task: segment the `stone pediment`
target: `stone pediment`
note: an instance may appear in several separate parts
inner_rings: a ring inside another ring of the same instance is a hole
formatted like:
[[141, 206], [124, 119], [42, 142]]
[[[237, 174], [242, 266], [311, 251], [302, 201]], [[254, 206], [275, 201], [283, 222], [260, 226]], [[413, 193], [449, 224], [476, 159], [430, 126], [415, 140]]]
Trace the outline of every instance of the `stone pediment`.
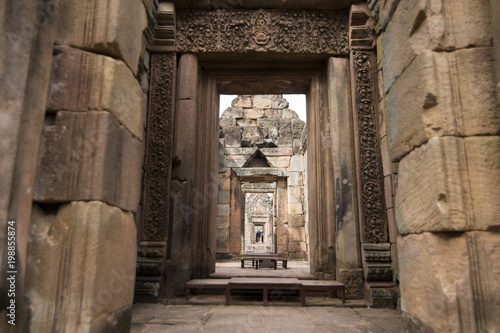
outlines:
[[273, 167], [273, 166], [259, 148], [253, 154], [247, 161], [243, 166], [245, 168], [266, 168]]

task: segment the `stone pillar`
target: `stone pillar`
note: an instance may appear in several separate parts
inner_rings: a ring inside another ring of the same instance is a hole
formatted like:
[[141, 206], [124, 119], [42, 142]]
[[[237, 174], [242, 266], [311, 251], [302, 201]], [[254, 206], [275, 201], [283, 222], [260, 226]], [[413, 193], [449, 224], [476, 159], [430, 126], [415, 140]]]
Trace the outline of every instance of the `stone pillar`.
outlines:
[[334, 195], [334, 180], [332, 159], [331, 140], [330, 113], [328, 107], [328, 88], [326, 75], [317, 75], [313, 78], [308, 96], [308, 125], [307, 142], [308, 148], [307, 160], [309, 208], [309, 230], [311, 266], [311, 273], [320, 279], [336, 279], [335, 228], [334, 208], [335, 204]]
[[494, 47], [490, 46], [493, 36], [490, 18], [495, 11], [491, 1], [445, 0], [436, 2], [401, 0], [399, 4], [382, 9], [383, 27], [382, 44], [389, 152], [393, 162], [399, 162], [399, 172], [395, 198], [396, 221], [401, 235], [398, 240], [401, 294], [401, 308], [409, 330], [458, 332], [463, 331], [496, 331], [500, 329], [498, 320], [499, 306], [499, 243], [500, 162], [499, 133], [500, 123]]
[[28, 267], [26, 286], [28, 298], [31, 304], [30, 331], [85, 331], [104, 332], [112, 330], [128, 330], [130, 326], [136, 256], [136, 229], [133, 216], [138, 210], [140, 195], [143, 154], [143, 137], [146, 97], [135, 75], [145, 52], [141, 47], [142, 32], [146, 26], [146, 10], [142, 2], [108, 0], [96, 4], [92, 1], [65, 1], [60, 4], [60, 11], [53, 53], [51, 78], [33, 198], [36, 204], [31, 215], [30, 248], [27, 259], [33, 264]]
[[135, 301], [156, 301], [160, 295], [165, 294], [165, 263], [167, 259], [168, 243], [172, 230], [170, 209], [171, 197], [170, 199], [172, 169], [175, 92], [177, 63], [176, 56], [173, 52], [174, 38], [174, 9], [172, 3], [162, 3], [159, 7], [155, 17], [150, 17], [150, 23], [156, 20], [156, 24], [148, 29], [149, 35], [149, 50], [151, 54], [149, 68], [150, 72], [149, 93], [149, 105], [147, 118], [146, 139], [142, 201], [142, 214], [139, 225], [137, 273], [135, 292]]
[[172, 208], [171, 235], [169, 235], [169, 252], [167, 256], [167, 261], [165, 282], [167, 286], [167, 296], [176, 293], [181, 293], [184, 287], [184, 283], [191, 278], [192, 243], [193, 239], [192, 231], [193, 225], [195, 188], [196, 166], [196, 158], [195, 154], [197, 131], [197, 110], [198, 60], [195, 55], [185, 54], [180, 57], [177, 74], [178, 73], [174, 130], [173, 163], [171, 192]]
[[327, 70], [328, 80], [328, 101], [330, 117], [330, 125], [332, 138], [331, 143], [331, 152], [334, 157], [333, 164], [335, 203], [335, 240], [336, 266], [337, 276], [347, 285], [348, 297], [355, 298], [363, 297], [362, 278], [363, 273], [360, 260], [361, 254], [359, 235], [355, 163], [353, 154], [354, 146], [352, 132], [353, 126], [351, 114], [347, 111], [351, 109], [349, 63], [347, 59], [339, 58], [329, 58]]
[[230, 194], [229, 231], [229, 253], [236, 257], [243, 252], [244, 242], [242, 230], [243, 217], [242, 212], [242, 205], [244, 198], [244, 194], [241, 188], [241, 182], [235, 171], [231, 168], [230, 185]]
[[360, 233], [362, 245], [363, 268], [366, 292], [374, 307], [394, 306], [394, 297], [393, 269], [391, 263], [391, 248], [388, 242], [388, 229], [385, 202], [383, 168], [381, 154], [380, 126], [378, 114], [379, 95], [377, 89], [377, 61], [373, 31], [374, 27], [370, 18], [371, 14], [367, 5], [357, 4], [351, 7], [350, 18], [350, 33], [352, 89], [353, 112], [355, 135], [355, 146], [357, 162]]
[[[28, 257], [28, 249], [32, 204], [38, 155], [50, 77], [55, 28], [58, 12], [57, 1], [25, 1], [12, 3], [4, 2], [0, 5], [0, 41], [3, 46], [0, 52], [0, 207], [0, 281], [0, 332], [27, 331], [29, 324], [29, 304], [25, 303]], [[15, 275], [15, 298], [10, 290], [12, 286], [6, 278]], [[8, 258], [8, 246], [12, 248], [11, 253], [15, 252], [15, 263]], [[15, 317], [9, 315], [12, 310], [6, 310], [13, 300]]]

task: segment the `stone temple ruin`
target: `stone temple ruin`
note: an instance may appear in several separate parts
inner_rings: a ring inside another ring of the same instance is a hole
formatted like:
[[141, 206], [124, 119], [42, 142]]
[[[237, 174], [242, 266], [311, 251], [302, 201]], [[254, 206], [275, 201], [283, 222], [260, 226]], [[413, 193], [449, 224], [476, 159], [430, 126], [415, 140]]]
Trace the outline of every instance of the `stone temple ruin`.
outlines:
[[[306, 132], [305, 122], [300, 119], [294, 111], [288, 108], [288, 102], [280, 95], [239, 95], [222, 114], [220, 119], [219, 172], [219, 192], [217, 224], [217, 256], [222, 258], [237, 257], [242, 253], [279, 253], [291, 259], [308, 259], [306, 218], [307, 190], [304, 158], [306, 146], [305, 142]], [[257, 231], [263, 232], [263, 239], [258, 241], [255, 235]], [[244, 217], [244, 227], [240, 223], [242, 213]], [[242, 191], [234, 191], [235, 183]], [[242, 232], [245, 238], [242, 243]], [[234, 204], [241, 201], [241, 205]]]
[[[361, 298], [373, 307], [397, 307], [409, 332], [500, 332], [500, 231], [500, 2], [493, 0], [38, 0], [0, 1], [0, 220], [0, 332], [129, 332], [133, 302], [157, 302], [165, 297], [184, 295], [187, 280], [210, 278], [219, 258], [233, 258], [252, 251], [263, 251], [308, 261], [313, 278], [344, 283], [348, 302]], [[307, 102], [307, 130], [288, 108], [281, 94], [305, 94]], [[220, 95], [239, 95], [222, 119], [218, 113]]]

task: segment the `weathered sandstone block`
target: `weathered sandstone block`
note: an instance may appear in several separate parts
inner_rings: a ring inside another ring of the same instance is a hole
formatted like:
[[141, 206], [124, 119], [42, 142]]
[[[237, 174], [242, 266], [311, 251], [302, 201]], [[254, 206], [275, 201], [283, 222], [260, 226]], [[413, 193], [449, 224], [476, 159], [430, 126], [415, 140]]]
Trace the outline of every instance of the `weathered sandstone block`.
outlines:
[[218, 204], [218, 216], [229, 216], [229, 212], [230, 206], [229, 204]]
[[241, 147], [242, 140], [241, 137], [242, 131], [242, 127], [237, 126], [235, 127], [228, 128], [224, 131], [225, 139], [225, 143], [226, 147]]
[[239, 118], [243, 117], [243, 109], [240, 107], [227, 107], [223, 113], [222, 112], [221, 118]]
[[132, 71], [137, 74], [139, 58], [143, 47], [143, 31], [147, 26], [147, 15], [144, 6], [141, 1], [133, 0], [104, 0], [100, 1], [86, 0], [81, 1], [75, 0], [61, 2], [59, 28], [56, 43], [62, 45], [68, 45], [117, 58], [124, 60]]
[[[253, 107], [257, 109], [268, 109], [273, 108], [273, 95], [257, 95], [253, 97]], [[275, 105], [276, 103], [278, 101], [275, 101]]]
[[281, 118], [282, 114], [282, 110], [278, 109], [267, 109], [263, 111], [266, 118], [270, 118], [277, 119]]
[[229, 191], [219, 191], [218, 194], [218, 203], [221, 204], [229, 204], [230, 197], [229, 195]]
[[226, 155], [226, 166], [227, 168], [231, 168], [235, 167], [240, 168], [244, 166], [251, 156], [252, 155]]
[[401, 0], [380, 0], [379, 3], [380, 3], [379, 10], [379, 19], [382, 29], [386, 29], [387, 26], [395, 12], [400, 1]]
[[293, 149], [289, 147], [277, 147], [275, 148], [262, 148], [260, 149], [262, 153], [266, 156], [292, 156], [293, 154]]
[[221, 229], [225, 228], [229, 228], [229, 216], [218, 216], [217, 219], [217, 228], [221, 228]]
[[254, 154], [257, 149], [256, 147], [239, 147], [237, 148], [226, 148], [225, 150], [225, 154], [228, 155], [250, 155]]
[[475, 48], [448, 53], [425, 51], [420, 54], [395, 83], [388, 95], [386, 103], [387, 111], [388, 138], [391, 160], [397, 161], [415, 147], [421, 145], [430, 137], [450, 135], [459, 136], [468, 136], [490, 134], [497, 134], [500, 128], [500, 117], [498, 101], [495, 88], [494, 58], [491, 48]]
[[292, 123], [291, 127], [292, 127], [293, 138], [296, 139], [300, 139], [304, 130], [305, 126], [305, 122], [299, 119], [300, 118], [294, 118], [296, 119], [292, 119]]
[[47, 125], [44, 130], [38, 165], [34, 197], [35, 202], [46, 203], [64, 202], [82, 200], [100, 200], [119, 207], [125, 210], [136, 211], [139, 203], [144, 145], [131, 135], [110, 113], [93, 111], [85, 112], [72, 112], [60, 111], [55, 116], [54, 124]]
[[239, 95], [237, 98], [233, 99], [232, 103], [231, 104], [235, 109], [240, 108], [251, 108], [252, 106], [252, 96], [250, 95]]
[[288, 189], [288, 213], [291, 215], [298, 215], [303, 214], [303, 210], [302, 197], [303, 195], [300, 186], [289, 186]]
[[259, 144], [263, 143], [263, 137], [261, 129], [257, 126], [251, 126], [249, 127], [243, 127], [242, 134], [242, 146], [249, 147], [251, 147], [255, 145], [255, 144]]
[[436, 0], [432, 1], [422, 0], [401, 0], [382, 38], [384, 73], [384, 85], [387, 93], [397, 78], [419, 53], [425, 50], [433, 50], [437, 51], [459, 49], [474, 46], [490, 46], [492, 35], [489, 12], [490, 8], [488, 0]]
[[245, 118], [241, 119], [238, 119], [236, 122], [238, 126], [244, 127], [253, 126], [257, 126], [257, 120], [255, 119], [250, 119]]
[[298, 242], [290, 240], [288, 247], [289, 252], [306, 252], [307, 250], [307, 244], [304, 242]]
[[304, 157], [301, 155], [295, 155], [291, 157], [290, 167], [290, 171], [303, 172], [305, 171], [304, 162]]
[[52, 111], [87, 111], [91, 110], [100, 111], [109, 111], [136, 137], [142, 140], [144, 131], [146, 98], [137, 80], [124, 63], [106, 56], [98, 55], [67, 47], [56, 47], [56, 54], [53, 60], [53, 68], [47, 108]]
[[287, 119], [298, 118], [298, 116], [296, 112], [292, 110], [288, 109], [284, 109], [283, 111], [282, 109], [282, 118]]
[[288, 223], [290, 227], [303, 227], [305, 224], [305, 216], [303, 215], [288, 215]]
[[290, 156], [269, 156], [268, 155], [267, 160], [272, 166], [273, 167], [277, 168], [288, 169], [290, 166]]
[[217, 228], [216, 247], [216, 251], [219, 252], [229, 252], [229, 228]]
[[289, 234], [289, 239], [290, 241], [299, 242], [306, 242], [305, 233], [304, 227], [291, 227], [289, 226], [287, 230], [288, 230]]
[[475, 231], [463, 233], [425, 233], [417, 235], [410, 235], [398, 238], [398, 249], [400, 273], [401, 309], [408, 317], [416, 319], [409, 323], [411, 331], [427, 332], [432, 330], [436, 332], [494, 332], [500, 329], [498, 318], [500, 311], [500, 289], [493, 287], [500, 284], [500, 250], [499, 245], [500, 233]]
[[445, 137], [430, 139], [428, 143], [412, 152], [402, 160], [399, 166], [398, 186], [395, 198], [396, 218], [400, 232], [404, 234], [428, 231], [452, 231], [485, 230], [500, 227], [500, 190], [498, 186], [500, 182], [500, 137], [474, 137], [466, 138]]
[[244, 108], [243, 113], [244, 118], [253, 119], [262, 118], [264, 115], [264, 110], [260, 109], [245, 109]]
[[27, 280], [27, 292], [32, 308], [31, 330], [38, 332], [54, 331], [67, 332], [105, 332], [107, 323], [114, 321], [121, 326], [130, 327], [131, 313], [124, 310], [132, 304], [135, 278], [136, 252], [136, 231], [133, 214], [97, 201], [90, 202], [74, 202], [60, 206], [56, 211], [45, 211], [35, 205], [32, 214], [31, 236]]

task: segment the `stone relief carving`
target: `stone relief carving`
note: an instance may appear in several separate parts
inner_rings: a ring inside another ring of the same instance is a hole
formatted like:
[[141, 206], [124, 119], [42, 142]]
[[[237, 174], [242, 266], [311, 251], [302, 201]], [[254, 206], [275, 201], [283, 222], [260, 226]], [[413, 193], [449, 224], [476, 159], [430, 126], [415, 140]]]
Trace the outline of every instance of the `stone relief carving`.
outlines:
[[348, 55], [348, 17], [344, 12], [322, 11], [243, 10], [222, 10], [208, 11], [178, 10], [176, 26], [176, 49], [178, 53], [192, 52], [196, 53], [217, 52], [232, 52], [236, 53], [253, 52], [296, 53], [316, 54]]
[[150, 103], [148, 116], [144, 180], [143, 213], [143, 240], [156, 241], [166, 240], [169, 215], [169, 206], [172, 150], [172, 118], [174, 103], [174, 93], [176, 65], [176, 55], [173, 53], [151, 54], [151, 68]]
[[380, 146], [377, 131], [376, 114], [374, 104], [374, 81], [371, 72], [371, 61], [370, 57], [371, 53], [363, 51], [352, 51], [355, 70], [355, 105], [357, 113], [360, 167], [361, 187], [361, 200], [363, 219], [365, 241], [371, 243], [376, 243], [385, 242], [387, 238], [387, 229], [385, 221], [384, 197], [382, 177], [382, 169], [380, 153]]
[[346, 288], [346, 297], [353, 298], [362, 298], [364, 294], [363, 291], [363, 273], [361, 269], [353, 269], [355, 270], [347, 269], [341, 269], [339, 273], [339, 281], [345, 284]]

